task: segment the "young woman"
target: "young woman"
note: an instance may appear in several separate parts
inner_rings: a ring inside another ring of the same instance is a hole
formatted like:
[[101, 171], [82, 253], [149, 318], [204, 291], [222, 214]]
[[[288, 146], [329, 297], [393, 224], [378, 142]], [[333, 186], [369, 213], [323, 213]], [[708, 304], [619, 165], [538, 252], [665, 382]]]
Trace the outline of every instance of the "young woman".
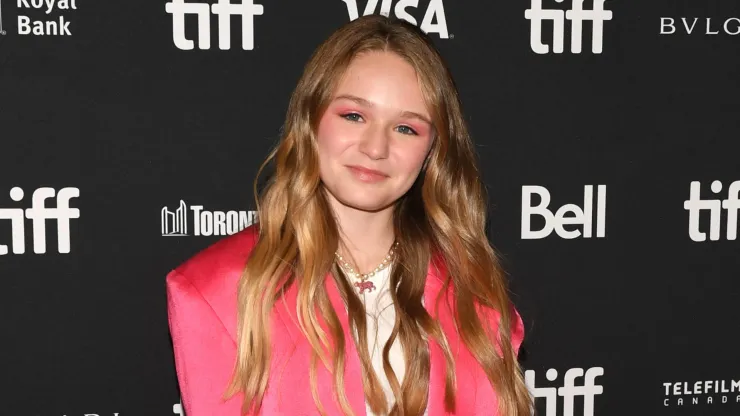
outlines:
[[287, 415], [531, 415], [531, 401], [516, 358], [523, 336], [523, 324], [507, 295], [507, 283], [485, 234], [486, 205], [474, 151], [452, 79], [443, 61], [426, 36], [411, 24], [377, 15], [362, 17], [338, 29], [313, 53], [291, 98], [282, 137], [259, 171], [271, 163], [274, 170], [263, 193], [257, 194], [259, 223], [213, 245], [171, 272], [167, 278], [169, 321], [183, 403], [188, 416]]

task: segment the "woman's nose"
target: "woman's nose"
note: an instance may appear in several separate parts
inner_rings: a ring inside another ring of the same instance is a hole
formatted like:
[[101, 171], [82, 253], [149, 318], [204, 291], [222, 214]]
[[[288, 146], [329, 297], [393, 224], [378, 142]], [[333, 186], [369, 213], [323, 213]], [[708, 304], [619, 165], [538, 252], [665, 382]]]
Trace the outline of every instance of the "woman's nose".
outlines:
[[366, 129], [363, 135], [359, 148], [361, 152], [362, 152], [372, 159], [382, 159], [388, 157], [389, 149], [389, 140], [390, 142], [389, 132], [386, 128], [380, 125], [374, 125]]

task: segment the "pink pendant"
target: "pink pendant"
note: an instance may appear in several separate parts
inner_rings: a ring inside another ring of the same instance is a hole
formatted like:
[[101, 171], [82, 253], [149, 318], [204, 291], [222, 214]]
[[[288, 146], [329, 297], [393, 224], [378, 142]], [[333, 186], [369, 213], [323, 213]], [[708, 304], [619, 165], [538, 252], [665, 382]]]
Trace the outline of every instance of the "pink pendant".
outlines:
[[361, 282], [355, 282], [354, 285], [360, 289], [360, 294], [363, 294], [365, 290], [371, 291], [377, 288], [375, 286], [372, 281], [363, 281]]

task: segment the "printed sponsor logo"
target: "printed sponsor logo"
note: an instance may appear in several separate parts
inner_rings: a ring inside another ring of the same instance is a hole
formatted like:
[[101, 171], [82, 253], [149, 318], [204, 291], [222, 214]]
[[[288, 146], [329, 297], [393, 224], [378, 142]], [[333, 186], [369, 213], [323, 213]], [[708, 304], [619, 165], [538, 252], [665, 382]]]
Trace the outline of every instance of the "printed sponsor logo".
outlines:
[[665, 407], [713, 404], [723, 404], [740, 403], [740, 379], [736, 380], [728, 379], [730, 380], [707, 380], [691, 382], [666, 382], [662, 383], [664, 394], [663, 404]]
[[[73, 31], [70, 27], [68, 11], [77, 10], [76, 0], [17, 0], [16, 5], [21, 14], [17, 18], [17, 29], [19, 35], [44, 36], [72, 36]], [[43, 11], [45, 15], [43, 19], [36, 19], [26, 15], [25, 12], [34, 10], [39, 10]], [[0, 34], [5, 34], [5, 30], [2, 27], [2, 8], [0, 5]]]
[[[707, 241], [706, 233], [700, 225], [701, 211], [709, 211], [709, 240], [716, 241], [721, 238], [722, 223], [722, 210], [726, 210], [726, 231], [725, 236], [726, 240], [736, 240], [738, 231], [738, 213], [740, 209], [740, 180], [733, 182], [728, 186], [725, 199], [701, 199], [701, 183], [693, 180], [690, 185], [690, 194], [689, 199], [684, 201], [684, 209], [689, 212], [688, 225], [688, 234], [693, 241], [700, 242]], [[710, 191], [716, 195], [721, 193], [723, 189], [722, 181], [716, 180], [710, 184]]]
[[[591, 239], [595, 216], [596, 238], [605, 237], [606, 193], [606, 185], [598, 185], [595, 212], [594, 211], [593, 185], [585, 185], [584, 190], [584, 198], [582, 208], [575, 204], [567, 204], [557, 209], [555, 213], [548, 209], [551, 199], [550, 192], [544, 186], [522, 186], [522, 204], [521, 239], [542, 239], [550, 235], [554, 230], [559, 237], [566, 239], [572, 239], [580, 237]], [[532, 219], [535, 215], [541, 217], [546, 221], [544, 227], [539, 230], [532, 230]], [[533, 205], [533, 195], [539, 196], [540, 201], [538, 205]], [[581, 229], [573, 229], [567, 230], [565, 226], [581, 226]]]
[[[161, 230], [162, 236], [190, 236], [190, 229], [193, 236], [219, 236], [232, 235], [257, 222], [257, 211], [208, 211], [201, 205], [192, 205], [188, 207], [182, 199], [177, 208], [172, 210], [165, 206], [161, 210]], [[192, 227], [191, 229], [188, 212], [192, 212]]]
[[[530, 21], [530, 44], [532, 51], [538, 54], [547, 54], [551, 52], [551, 48], [543, 39], [542, 29], [544, 21], [551, 21], [553, 29], [552, 42], [552, 52], [558, 54], [563, 53], [565, 36], [565, 20], [570, 21], [570, 32], [571, 36], [570, 49], [571, 53], [577, 54], [581, 53], [583, 45], [583, 32], [584, 22], [590, 21], [592, 27], [591, 52], [598, 55], [603, 52], [604, 32], [604, 22], [612, 19], [612, 11], [604, 9], [605, 0], [593, 0], [593, 9], [584, 9], [584, 0], [572, 0], [572, 5], [570, 10], [552, 9], [543, 9], [542, 0], [531, 0], [531, 7], [525, 10], [525, 18]], [[554, 0], [560, 4], [564, 0]]]
[[740, 17], [732, 17], [724, 19], [691, 17], [682, 17], [678, 18], [668, 17], [660, 17], [660, 35], [667, 35], [681, 34], [690, 35], [728, 35], [732, 36], [740, 34]]
[[[0, 208], [0, 219], [10, 220], [12, 237], [11, 244], [13, 254], [24, 254], [26, 249], [26, 219], [31, 220], [31, 233], [33, 237], [33, 253], [38, 254], [45, 254], [47, 249], [46, 232], [47, 220], [55, 221], [57, 226], [57, 251], [61, 254], [66, 254], [70, 252], [71, 239], [70, 234], [70, 226], [71, 220], [80, 218], [80, 209], [70, 207], [70, 200], [79, 197], [81, 191], [77, 188], [63, 188], [56, 192], [54, 188], [44, 187], [33, 190], [31, 208]], [[21, 202], [25, 196], [24, 190], [19, 187], [13, 187], [9, 193], [11, 199], [16, 202]], [[7, 245], [0, 244], [0, 255], [7, 255], [9, 251]], [[56, 207], [46, 207], [46, 201], [53, 198], [56, 202]]]
[[[586, 370], [579, 368], [572, 368], [566, 371], [563, 377], [562, 386], [556, 387], [537, 387], [535, 370], [525, 370], [525, 381], [534, 399], [534, 405], [538, 404], [538, 399], [545, 399], [545, 412], [543, 416], [561, 416], [557, 414], [558, 402], [558, 397], [562, 397], [562, 416], [575, 416], [576, 397], [581, 397], [577, 404], [583, 403], [583, 409], [577, 413], [584, 416], [594, 416], [595, 396], [603, 394], [603, 386], [596, 383], [596, 378], [604, 375], [604, 369], [600, 367], [594, 367]], [[551, 368], [545, 372], [545, 378], [552, 383], [558, 379], [558, 371]], [[579, 384], [578, 378], [583, 378]]]
[[231, 50], [231, 30], [232, 16], [240, 16], [242, 33], [241, 46], [243, 50], [254, 50], [254, 21], [255, 17], [263, 14], [263, 6], [255, 3], [251, 0], [243, 0], [239, 3], [233, 3], [229, 0], [219, 0], [215, 3], [187, 2], [183, 0], [171, 0], [164, 5], [167, 13], [172, 15], [173, 33], [173, 42], [176, 47], [182, 50], [193, 50], [195, 41], [186, 38], [185, 27], [185, 15], [197, 15], [197, 29], [198, 49], [207, 50], [211, 48], [211, 14], [218, 16], [218, 46], [220, 50]]
[[[415, 16], [420, 16], [420, 7], [419, 0], [381, 0], [379, 5], [379, 0], [367, 0], [363, 10], [362, 15], [378, 14], [390, 16], [392, 11], [394, 16], [400, 19], [405, 20], [417, 26], [426, 33], [437, 33], [443, 40], [455, 37], [449, 34], [443, 1], [441, 0], [431, 0], [427, 5], [420, 24]], [[359, 12], [360, 8], [357, 0], [342, 0], [346, 5], [348, 14], [351, 21], [356, 19], [360, 16]]]

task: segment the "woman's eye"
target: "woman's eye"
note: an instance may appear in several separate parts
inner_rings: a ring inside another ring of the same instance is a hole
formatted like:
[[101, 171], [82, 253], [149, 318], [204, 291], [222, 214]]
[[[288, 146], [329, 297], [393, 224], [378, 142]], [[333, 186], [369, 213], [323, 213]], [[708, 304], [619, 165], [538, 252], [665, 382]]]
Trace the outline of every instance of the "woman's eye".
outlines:
[[355, 113], [349, 113], [341, 115], [344, 118], [351, 121], [360, 121], [362, 117], [359, 114]]
[[411, 128], [412, 127], [402, 125], [398, 127], [398, 131], [402, 133], [403, 134], [416, 135], [417, 133], [416, 131]]

